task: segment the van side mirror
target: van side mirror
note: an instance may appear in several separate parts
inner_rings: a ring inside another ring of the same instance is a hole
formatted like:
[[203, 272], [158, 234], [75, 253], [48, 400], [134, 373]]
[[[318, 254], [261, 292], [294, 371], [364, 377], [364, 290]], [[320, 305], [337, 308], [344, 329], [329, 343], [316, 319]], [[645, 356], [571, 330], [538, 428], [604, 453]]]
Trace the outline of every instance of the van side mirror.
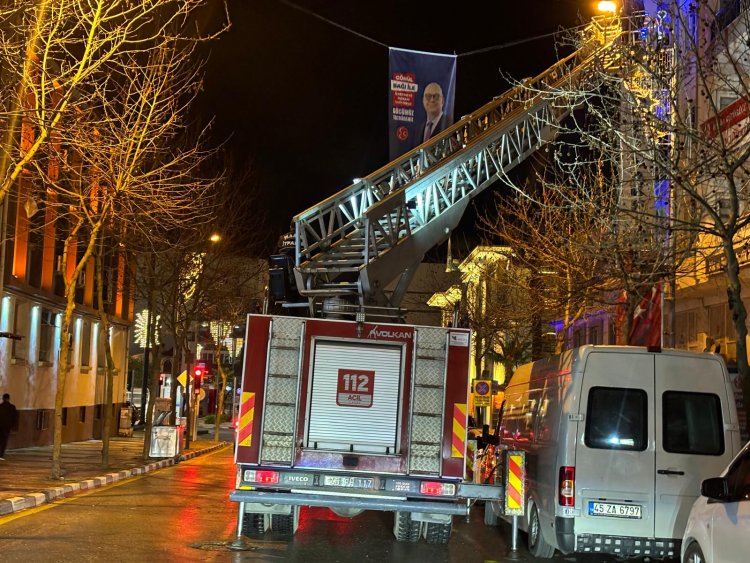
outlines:
[[726, 478], [717, 477], [703, 480], [701, 487], [701, 494], [710, 499], [718, 501], [726, 501], [729, 497], [728, 484]]

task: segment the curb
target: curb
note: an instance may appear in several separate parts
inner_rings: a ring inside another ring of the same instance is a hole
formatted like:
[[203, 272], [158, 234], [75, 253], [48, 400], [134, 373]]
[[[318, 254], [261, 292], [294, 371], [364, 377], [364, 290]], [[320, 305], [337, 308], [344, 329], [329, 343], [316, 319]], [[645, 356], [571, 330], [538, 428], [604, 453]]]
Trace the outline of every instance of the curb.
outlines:
[[186, 454], [181, 454], [175, 458], [165, 459], [130, 469], [109, 473], [80, 481], [49, 488], [37, 493], [32, 493], [22, 496], [0, 500], [0, 516], [15, 513], [49, 503], [57, 499], [69, 497], [83, 492], [102, 487], [133, 477], [153, 472], [193, 458], [229, 446], [230, 442], [220, 442], [215, 445], [200, 450], [192, 451]]

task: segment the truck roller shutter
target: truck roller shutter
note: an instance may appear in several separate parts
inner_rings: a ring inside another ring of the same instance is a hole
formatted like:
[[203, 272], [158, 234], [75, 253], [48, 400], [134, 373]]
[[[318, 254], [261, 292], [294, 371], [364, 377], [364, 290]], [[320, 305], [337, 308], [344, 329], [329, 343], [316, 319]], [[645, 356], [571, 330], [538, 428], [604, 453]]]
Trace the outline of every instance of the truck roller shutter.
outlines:
[[396, 454], [400, 398], [402, 390], [402, 365], [403, 349], [401, 345], [359, 345], [352, 343], [337, 343], [324, 341], [315, 343], [311, 388], [308, 431], [305, 443], [306, 448], [352, 452]]

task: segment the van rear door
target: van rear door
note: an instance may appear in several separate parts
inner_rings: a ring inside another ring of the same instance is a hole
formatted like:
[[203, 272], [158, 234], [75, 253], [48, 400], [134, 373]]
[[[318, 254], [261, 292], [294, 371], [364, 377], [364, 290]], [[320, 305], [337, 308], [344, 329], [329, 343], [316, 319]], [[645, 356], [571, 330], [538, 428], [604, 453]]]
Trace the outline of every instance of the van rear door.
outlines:
[[733, 457], [733, 442], [730, 430], [723, 425], [734, 422], [729, 405], [730, 398], [721, 361], [716, 358], [655, 354], [656, 393], [656, 515], [655, 538], [682, 538], [690, 507], [699, 494], [702, 480], [720, 474]]
[[588, 534], [639, 537], [654, 537], [654, 450], [650, 437], [654, 435], [654, 417], [648, 414], [653, 412], [654, 360], [651, 354], [593, 350], [587, 355], [584, 368], [579, 414], [583, 416], [583, 423], [579, 423], [576, 443], [575, 476], [576, 509], [581, 513], [575, 524], [575, 535]]

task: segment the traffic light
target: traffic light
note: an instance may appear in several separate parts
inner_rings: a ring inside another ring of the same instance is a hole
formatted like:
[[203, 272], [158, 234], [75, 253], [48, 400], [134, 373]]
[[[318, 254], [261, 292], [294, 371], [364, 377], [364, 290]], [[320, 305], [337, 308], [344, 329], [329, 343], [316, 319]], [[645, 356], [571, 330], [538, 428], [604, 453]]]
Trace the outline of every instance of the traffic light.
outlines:
[[192, 373], [193, 381], [193, 389], [195, 393], [199, 392], [201, 388], [201, 383], [206, 371], [205, 366], [201, 364], [198, 364], [193, 367]]

